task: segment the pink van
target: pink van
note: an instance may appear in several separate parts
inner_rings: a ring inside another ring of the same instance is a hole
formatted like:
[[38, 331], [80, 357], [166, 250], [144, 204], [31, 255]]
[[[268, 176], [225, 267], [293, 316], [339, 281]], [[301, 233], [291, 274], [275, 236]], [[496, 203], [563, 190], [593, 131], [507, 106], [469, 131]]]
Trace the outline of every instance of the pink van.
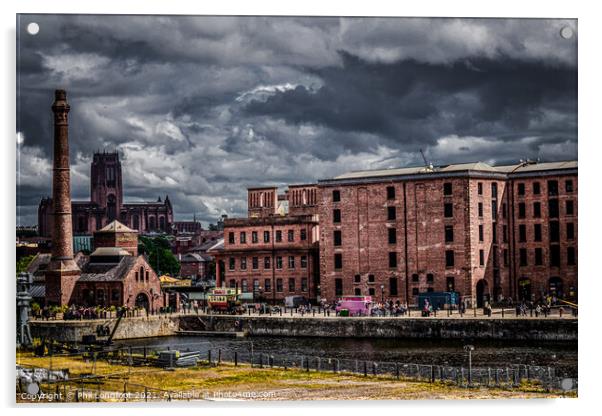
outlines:
[[344, 296], [339, 298], [337, 302], [336, 311], [341, 313], [341, 310], [349, 310], [349, 316], [370, 316], [370, 312], [372, 304], [371, 296]]

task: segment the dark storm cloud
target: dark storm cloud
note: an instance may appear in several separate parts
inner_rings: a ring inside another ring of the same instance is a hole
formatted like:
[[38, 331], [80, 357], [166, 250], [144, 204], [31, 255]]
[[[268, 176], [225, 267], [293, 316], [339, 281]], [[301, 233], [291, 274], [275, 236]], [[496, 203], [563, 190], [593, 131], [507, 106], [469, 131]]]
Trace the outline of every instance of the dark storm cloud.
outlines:
[[[95, 150], [119, 150], [123, 167], [126, 200], [155, 200], [169, 193], [178, 219], [193, 217], [212, 222], [224, 212], [234, 216], [246, 213], [246, 186], [309, 182], [351, 170], [400, 166], [422, 162], [417, 149], [421, 147], [435, 164], [479, 160], [492, 163], [532, 156], [550, 160], [576, 158], [576, 36], [566, 41], [558, 33], [566, 24], [577, 30], [576, 20], [466, 19], [265, 18], [259, 17], [21, 15], [18, 22], [18, 56], [18, 222], [35, 224], [37, 200], [50, 193], [52, 138], [51, 101], [55, 88], [67, 88], [71, 105], [70, 130], [73, 198], [88, 199], [90, 157]], [[40, 24], [40, 34], [31, 37], [24, 29], [32, 20]]]

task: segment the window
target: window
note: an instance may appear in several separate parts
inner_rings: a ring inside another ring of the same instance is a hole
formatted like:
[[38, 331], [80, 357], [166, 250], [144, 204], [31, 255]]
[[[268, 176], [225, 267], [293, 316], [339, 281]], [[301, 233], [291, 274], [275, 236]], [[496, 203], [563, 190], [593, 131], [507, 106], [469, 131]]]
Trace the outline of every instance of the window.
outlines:
[[270, 269], [271, 265], [271, 258], [269, 257], [264, 257], [264, 269]]
[[491, 208], [492, 220], [497, 220], [497, 202], [496, 200], [492, 200], [491, 203]]
[[567, 222], [566, 227], [567, 240], [573, 240], [574, 238], [574, 223], [568, 223]]
[[306, 229], [301, 229], [300, 232], [300, 240], [303, 241], [307, 240], [307, 233]]
[[509, 266], [509, 253], [508, 249], [504, 249], [503, 252], [504, 266], [507, 267]]
[[526, 225], [524, 224], [520, 224], [519, 227], [519, 242], [526, 242]]
[[281, 256], [277, 256], [276, 259], [276, 268], [278, 269], [282, 269], [283, 265], [283, 261]]
[[548, 190], [548, 195], [554, 196], [558, 195], [558, 181], [554, 180], [551, 180], [547, 182]]
[[419, 289], [417, 288], [412, 288], [412, 295], [414, 296], [418, 296], [419, 294]]
[[336, 278], [335, 281], [335, 296], [342, 296], [343, 294], [343, 282], [341, 278]]
[[341, 230], [335, 230], [333, 233], [334, 246], [341, 246], [342, 244], [342, 234]]
[[289, 278], [288, 284], [289, 286], [288, 290], [290, 291], [288, 292], [294, 292], [295, 290], [295, 278]]
[[354, 288], [354, 295], [357, 296], [361, 296], [361, 289], [359, 288]]
[[485, 254], [483, 249], [479, 250], [479, 262], [480, 266], [484, 266], [485, 264]]
[[558, 199], [551, 199], [548, 201], [549, 217], [552, 218], [558, 218], [559, 216], [559, 206]]
[[446, 182], [448, 183], [444, 183], [443, 190], [443, 194], [446, 196], [451, 196], [452, 194], [452, 183]]
[[341, 269], [343, 266], [342, 254], [340, 253], [336, 253], [334, 256], [334, 268], [337, 269]]
[[281, 242], [282, 240], [282, 231], [280, 230], [276, 230], [275, 233], [275, 241], [277, 242]]
[[507, 243], [508, 241], [508, 227], [507, 225], [503, 225], [502, 228], [502, 235], [503, 243]]
[[389, 252], [389, 268], [396, 268], [397, 266], [397, 253], [395, 252]]
[[396, 296], [398, 295], [398, 291], [397, 278], [389, 278], [389, 295], [392, 296]]
[[445, 226], [445, 242], [453, 242], [454, 240], [454, 235], [453, 226], [449, 225], [447, 226]]
[[508, 208], [506, 203], [503, 203], [502, 206], [502, 214], [503, 218], [507, 218], [508, 214]]
[[246, 257], [241, 257], [240, 260], [240, 269], [242, 270], [246, 270], [247, 268], [247, 261]]
[[294, 240], [294, 230], [288, 230], [288, 242], [293, 242]]
[[247, 279], [242, 279], [241, 284], [241, 288], [242, 292], [247, 292], [248, 288], [248, 284]]
[[253, 282], [253, 292], [255, 293], [259, 292], [259, 281], [258, 279], [254, 279]]
[[333, 202], [340, 202], [340, 191], [338, 190], [333, 190], [332, 194], [332, 198]]
[[360, 274], [356, 274], [354, 277], [354, 283], [361, 283], [361, 276]]
[[430, 273], [426, 275], [426, 279], [427, 283], [431, 284], [434, 283], [434, 275], [431, 273]]
[[265, 279], [264, 284], [265, 292], [271, 292], [271, 280], [269, 279]]
[[115, 288], [111, 290], [111, 300], [115, 302], [119, 302], [120, 298], [120, 290]]
[[533, 194], [535, 195], [539, 195], [541, 192], [540, 187], [540, 183], [538, 182], [534, 182], [533, 185]]
[[388, 206], [387, 209], [387, 219], [390, 220], [395, 220], [396, 218], [396, 208], [393, 206]]
[[139, 272], [135, 272], [135, 280], [138, 281], [139, 281]]
[[543, 241], [542, 240], [542, 228], [541, 224], [534, 224], [534, 241], [539, 242]]
[[389, 200], [394, 200], [395, 198], [395, 187], [391, 186], [389, 186], [386, 188], [387, 198]]
[[246, 242], [246, 232], [240, 232], [240, 242], [241, 244], [245, 244]]
[[480, 182], [479, 181], [477, 185], [478, 195], [482, 195], [483, 193], [483, 184]]
[[418, 283], [419, 281], [419, 275], [417, 274], [413, 274], [412, 277], [412, 282], [414, 283]]
[[294, 269], [295, 267], [295, 257], [293, 256], [288, 256], [288, 268], [290, 269]]
[[571, 180], [566, 180], [565, 183], [565, 192], [570, 193], [574, 192], [573, 191], [573, 181]]
[[446, 267], [453, 267], [454, 265], [454, 251], [452, 250], [446, 250], [445, 255], [446, 263]]
[[527, 266], [527, 249], [525, 248], [521, 248], [519, 251], [519, 265], [522, 266]]
[[519, 183], [518, 186], [517, 191], [518, 189], [518, 195], [520, 196], [524, 196], [525, 194], [525, 184], [523, 183]]
[[498, 194], [498, 189], [496, 181], [491, 184], [491, 197], [494, 199], [496, 199]]
[[483, 203], [479, 202], [478, 205], [478, 215], [479, 217], [483, 217]]
[[229, 244], [235, 244], [235, 239], [234, 232], [229, 232], [228, 234], [228, 238]]
[[447, 290], [448, 292], [452, 292], [455, 291], [455, 280], [454, 276], [447, 276], [446, 281]]
[[301, 281], [301, 291], [303, 292], [307, 292], [308, 290], [308, 279], [306, 278], [302, 278]]
[[451, 203], [445, 203], [444, 206], [444, 217], [449, 218], [453, 217], [453, 204]]
[[375, 289], [373, 288], [369, 288], [369, 290], [368, 291], [370, 296], [375, 296]]
[[479, 239], [480, 242], [483, 242], [484, 240], [484, 229], [482, 224], [481, 223], [478, 227]]
[[539, 266], [542, 265], [543, 265], [543, 253], [542, 248], [535, 248], [535, 265]]
[[256, 270], [259, 268], [259, 262], [258, 257], [253, 257], [252, 260], [252, 267], [255, 271]]
[[559, 267], [560, 265], [560, 246], [558, 245], [550, 245], [550, 266], [553, 267]]
[[567, 265], [574, 265], [576, 264], [575, 253], [575, 248], [573, 247], [567, 247]]
[[428, 287], [427, 290], [428, 293], [430, 293], [434, 292], [434, 288], [432, 287]]
[[497, 228], [496, 223], [492, 223], [492, 242], [493, 244], [497, 244], [498, 239], [497, 236]]
[[146, 271], [145, 274], [145, 279], [148, 283], [149, 279], [149, 271]]
[[526, 204], [524, 203], [519, 203], [518, 206], [518, 218], [523, 219], [526, 217]]
[[368, 282], [370, 283], [374, 283], [375, 281], [375, 276], [373, 274], [369, 274], [368, 278]]
[[252, 243], [258, 243], [258, 233], [255, 231], [253, 231], [252, 234]]
[[333, 212], [333, 223], [340, 223], [341, 221], [341, 210], [339, 209], [334, 209]]
[[396, 244], [396, 228], [388, 228], [388, 243], [391, 244]]
[[235, 270], [235, 258], [231, 257], [229, 259], [229, 270]]
[[281, 278], [277, 278], [279, 279], [276, 279], [276, 291], [279, 292], [283, 292], [283, 280]]
[[557, 221], [550, 221], [549, 226], [549, 237], [551, 242], [556, 242], [560, 241], [560, 231], [559, 222]]
[[495, 248], [490, 252], [492, 253], [493, 265], [494, 268], [498, 268], [499, 266], [498, 252]]
[[535, 202], [533, 205], [533, 217], [536, 218], [541, 218], [541, 203], [539, 202]]
[[269, 243], [270, 241], [270, 232], [268, 231], [264, 231], [264, 243]]
[[574, 215], [574, 202], [571, 200], [567, 200], [566, 203], [566, 215], [570, 216]]

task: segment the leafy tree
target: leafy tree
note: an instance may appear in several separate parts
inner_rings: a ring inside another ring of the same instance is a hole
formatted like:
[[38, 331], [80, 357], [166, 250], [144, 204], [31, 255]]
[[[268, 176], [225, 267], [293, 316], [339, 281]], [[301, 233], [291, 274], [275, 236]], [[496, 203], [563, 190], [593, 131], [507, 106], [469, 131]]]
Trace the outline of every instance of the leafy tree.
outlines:
[[177, 259], [172, 253], [169, 240], [163, 236], [151, 237], [140, 236], [138, 250], [140, 254], [145, 254], [151, 267], [160, 275], [164, 273], [169, 273], [172, 275], [178, 275], [180, 268], [180, 264]]
[[33, 255], [28, 255], [30, 256], [25, 256], [18, 260], [16, 266], [16, 270], [17, 274], [23, 272], [25, 272], [27, 268], [35, 256]]

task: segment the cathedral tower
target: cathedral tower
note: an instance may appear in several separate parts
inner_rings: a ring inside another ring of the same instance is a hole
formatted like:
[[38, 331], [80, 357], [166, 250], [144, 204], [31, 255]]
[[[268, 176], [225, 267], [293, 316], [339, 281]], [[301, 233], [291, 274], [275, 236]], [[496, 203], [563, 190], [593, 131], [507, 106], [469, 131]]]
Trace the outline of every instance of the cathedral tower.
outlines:
[[117, 152], [111, 153], [94, 153], [91, 169], [91, 202], [97, 204], [101, 207], [106, 209], [107, 221], [111, 222], [119, 217], [123, 201], [122, 175], [121, 164], [119, 160], [119, 156]]

